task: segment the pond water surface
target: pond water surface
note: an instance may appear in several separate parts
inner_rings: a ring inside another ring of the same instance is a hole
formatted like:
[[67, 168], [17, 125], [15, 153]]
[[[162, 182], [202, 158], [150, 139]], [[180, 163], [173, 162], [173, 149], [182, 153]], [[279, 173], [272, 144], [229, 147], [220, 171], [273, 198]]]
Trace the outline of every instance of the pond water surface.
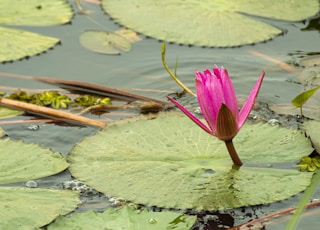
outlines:
[[[84, 81], [117, 88], [133, 88], [157, 90], [161, 92], [133, 91], [164, 100], [166, 95], [171, 92], [181, 91], [180, 89], [168, 75], [162, 66], [160, 52], [161, 42], [141, 35], [142, 40], [133, 44], [130, 52], [120, 55], [112, 56], [97, 54], [83, 48], [79, 42], [79, 37], [85, 29], [99, 29], [114, 31], [121, 28], [105, 15], [98, 5], [84, 2], [82, 6], [92, 12], [88, 16], [76, 14], [70, 25], [66, 25], [51, 27], [18, 27], [50, 36], [61, 38], [62, 44], [47, 52], [29, 59], [1, 65], [0, 72], [22, 75]], [[173, 67], [177, 56], [179, 60], [178, 73], [181, 81], [194, 90], [194, 68], [200, 71], [209, 68], [213, 68], [213, 64], [222, 65], [227, 68], [231, 76], [239, 96], [246, 97], [263, 69], [266, 74], [259, 96], [258, 100], [269, 103], [289, 103], [298, 94], [302, 91], [302, 85], [295, 83], [297, 75], [302, 68], [299, 64], [300, 59], [320, 52], [319, 18], [312, 21], [318, 27], [311, 30], [302, 30], [309, 25], [309, 21], [302, 23], [297, 23], [267, 20], [272, 24], [287, 31], [284, 35], [277, 37], [270, 41], [263, 43], [234, 48], [209, 48], [180, 46], [176, 44], [168, 44], [166, 57], [169, 65]], [[66, 155], [72, 147], [76, 143], [84, 137], [95, 133], [97, 129], [89, 127], [66, 127], [49, 124], [39, 124], [39, 130], [29, 130], [29, 124], [3, 125], [7, 134], [14, 139], [22, 139], [28, 142], [38, 143]], [[261, 216], [293, 206], [297, 203], [299, 195], [284, 201], [275, 203], [270, 205], [240, 209], [224, 212], [236, 225]], [[1, 86], [35, 89], [48, 89], [56, 87], [50, 85], [33, 81], [5, 77], [0, 74]], [[51, 187], [71, 178], [67, 171], [56, 176], [39, 180], [39, 187]], [[292, 73], [285, 70], [278, 65], [263, 58], [252, 55], [251, 51], [262, 53], [292, 66], [298, 72]], [[318, 229], [319, 208], [317, 212], [302, 221], [300, 229]], [[271, 225], [265, 229], [283, 229], [286, 221]], [[320, 198], [320, 188], [318, 188], [314, 198]], [[225, 229], [222, 225], [215, 228], [213, 223], [211, 229]], [[113, 119], [119, 119], [120, 117], [113, 117]]]

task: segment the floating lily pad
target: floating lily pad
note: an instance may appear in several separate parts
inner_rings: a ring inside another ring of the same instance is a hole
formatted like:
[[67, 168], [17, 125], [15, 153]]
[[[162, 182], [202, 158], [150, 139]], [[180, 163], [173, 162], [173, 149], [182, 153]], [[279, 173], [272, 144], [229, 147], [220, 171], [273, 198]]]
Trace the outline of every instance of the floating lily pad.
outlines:
[[[290, 103], [291, 104], [272, 104], [268, 105], [270, 110], [271, 110], [278, 114], [292, 115], [295, 116], [300, 114], [300, 110], [301, 109], [297, 108]], [[320, 121], [320, 106], [314, 105], [304, 105], [303, 108], [303, 115], [306, 117]], [[308, 104], [309, 104], [309, 102], [305, 103]]]
[[319, 134], [320, 126], [320, 122], [315, 120], [307, 120], [302, 124], [301, 123], [300, 128], [303, 130], [305, 130], [307, 136], [310, 137], [311, 141], [313, 145], [313, 146], [318, 153], [320, 153], [320, 138]]
[[[73, 16], [73, 12], [71, 6], [66, 1], [62, 0], [0, 0], [0, 24], [5, 25], [16, 25], [39, 26], [45, 26], [69, 23]], [[18, 60], [42, 53], [47, 50], [53, 47], [61, 41], [59, 39], [25, 31], [0, 27], [0, 62], [4, 62]]]
[[102, 6], [105, 11], [119, 23], [124, 26], [138, 32], [161, 40], [183, 44], [216, 47], [224, 47], [237, 46], [265, 41], [270, 39], [284, 32], [283, 31], [258, 19], [249, 15], [252, 15], [276, 19], [294, 21], [299, 21], [317, 14], [319, 9], [319, 4], [318, 0], [310, 0], [307, 5], [305, 0], [262, 0], [258, 1], [244, 0], [235, 1], [213, 0], [200, 1], [196, 0], [189, 1], [169, 0], [156, 1], [140, 0], [120, 0], [116, 1], [102, 0]]
[[71, 6], [64, 0], [0, 0], [0, 24], [15, 25], [40, 26], [46, 26], [64, 24], [69, 22], [73, 16], [73, 12]]
[[0, 39], [0, 62], [11, 61], [28, 57], [33, 56], [53, 47], [59, 43], [59, 39], [42, 35], [21, 30], [5, 28], [0, 26], [0, 32], [1, 36]]
[[33, 144], [26, 144], [21, 141], [13, 141], [9, 139], [0, 140], [0, 148], [1, 152], [0, 157], [0, 184], [19, 182], [43, 177], [52, 175], [60, 172], [66, 169], [69, 165], [64, 158], [58, 152], [54, 153], [47, 149], [42, 149], [39, 145]]
[[120, 35], [111, 32], [96, 30], [85, 30], [80, 37], [80, 41], [81, 45], [90, 50], [98, 53], [107, 54], [119, 54], [122, 52], [126, 52], [130, 51], [131, 47], [130, 43], [127, 39]]
[[308, 56], [304, 58], [301, 61], [300, 59], [300, 64], [306, 67], [313, 67], [319, 65], [320, 65], [320, 55], [311, 55], [313, 56]]
[[0, 220], [0, 229], [37, 229], [37, 228], [48, 224], [54, 220], [58, 216], [67, 214], [76, 208], [78, 203], [80, 202], [78, 198], [78, 193], [73, 191], [67, 191], [43, 189], [17, 188], [5, 187], [0, 187], [0, 201], [1, 205]]
[[[69, 156], [71, 174], [101, 192], [150, 206], [184, 209], [211, 210], [227, 209], [251, 205], [265, 204], [284, 199], [305, 189], [310, 182], [312, 174], [299, 172], [292, 166], [303, 156], [310, 154], [313, 150], [309, 141], [302, 132], [278, 127], [272, 127], [266, 124], [245, 125], [234, 140], [235, 146], [241, 158], [246, 164], [239, 169], [234, 168], [223, 142], [209, 135], [184, 116], [178, 115], [167, 116], [162, 115], [155, 119], [128, 120], [116, 122], [93, 137], [88, 137], [74, 147]], [[276, 163], [287, 163], [292, 169], [286, 169], [276, 168]]]
[[147, 210], [139, 211], [127, 206], [126, 206], [120, 210], [109, 209], [102, 213], [97, 213], [93, 211], [89, 211], [85, 213], [76, 213], [69, 217], [58, 217], [53, 224], [48, 227], [48, 230], [61, 229], [61, 230], [78, 229], [100, 229], [117, 230], [122, 229], [139, 230], [146, 229], [151, 230], [168, 229], [181, 230], [190, 229], [195, 222], [196, 218], [195, 216], [187, 216], [183, 214], [166, 211], [158, 212], [152, 212]]
[[21, 115], [23, 112], [24, 111], [16, 110], [0, 106], [0, 119], [16, 116]]

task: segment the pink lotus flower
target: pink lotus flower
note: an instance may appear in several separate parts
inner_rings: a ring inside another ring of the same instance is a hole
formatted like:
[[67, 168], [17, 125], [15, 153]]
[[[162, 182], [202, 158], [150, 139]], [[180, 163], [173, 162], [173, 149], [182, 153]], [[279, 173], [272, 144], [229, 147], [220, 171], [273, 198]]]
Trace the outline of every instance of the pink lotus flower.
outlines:
[[263, 71], [242, 108], [239, 112], [237, 99], [233, 84], [226, 69], [222, 67], [223, 68], [214, 67], [212, 73], [210, 70], [206, 70], [202, 73], [200, 72], [196, 72], [196, 88], [197, 96], [201, 111], [207, 124], [206, 125], [194, 115], [186, 109], [179, 103], [175, 100], [169, 97], [167, 98], [173, 103], [193, 121], [205, 131], [210, 134], [225, 142], [227, 146], [230, 155], [235, 165], [241, 166], [242, 163], [235, 150], [233, 145], [232, 140], [237, 134], [245, 122], [254, 104], [260, 88], [265, 73]]

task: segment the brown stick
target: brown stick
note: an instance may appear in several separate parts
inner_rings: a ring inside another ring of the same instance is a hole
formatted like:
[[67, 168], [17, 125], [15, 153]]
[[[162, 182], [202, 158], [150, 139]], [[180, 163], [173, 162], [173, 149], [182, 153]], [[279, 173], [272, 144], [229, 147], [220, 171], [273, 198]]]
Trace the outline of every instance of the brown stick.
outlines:
[[70, 80], [55, 79], [51, 78], [33, 77], [33, 81], [34, 80], [51, 84], [57, 85], [64, 89], [71, 90], [86, 92], [94, 94], [116, 98], [127, 101], [133, 101], [138, 100], [149, 101], [161, 104], [162, 106], [170, 105], [170, 103], [164, 101], [151, 98], [136, 94], [117, 89], [95, 84], [85, 82]]
[[[287, 214], [290, 214], [296, 210], [296, 208], [289, 208], [278, 212], [272, 213], [270, 214], [248, 222], [247, 223], [232, 227], [227, 230], [230, 230], [251, 229], [251, 226], [255, 225], [253, 224], [262, 223], [268, 221], [274, 218], [279, 218], [277, 217], [283, 216]], [[320, 206], [320, 201], [315, 201], [315, 202], [308, 203], [306, 207], [307, 209], [315, 207]]]
[[55, 119], [72, 122], [80, 123], [88, 125], [95, 126], [100, 128], [104, 128], [105, 127], [105, 123], [100, 121], [98, 121], [88, 118], [76, 115], [66, 112], [54, 109], [22, 102], [4, 98], [0, 98], [0, 105], [11, 108], [23, 110], [28, 112], [33, 113], [47, 117], [54, 117]]

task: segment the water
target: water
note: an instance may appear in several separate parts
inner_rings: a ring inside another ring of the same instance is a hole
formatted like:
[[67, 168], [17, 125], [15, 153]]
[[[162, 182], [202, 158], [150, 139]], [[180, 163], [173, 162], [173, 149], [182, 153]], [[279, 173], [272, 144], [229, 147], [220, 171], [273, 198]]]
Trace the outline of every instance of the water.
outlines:
[[[85, 29], [102, 29], [110, 31], [121, 29], [102, 12], [98, 5], [86, 3], [83, 7], [93, 12], [88, 16], [76, 14], [71, 25], [67, 25], [51, 27], [18, 27], [20, 28], [50, 36], [60, 37], [62, 44], [43, 54], [29, 59], [0, 65], [0, 71], [20, 75], [43, 77], [83, 81], [119, 88], [133, 88], [157, 90], [161, 92], [134, 91], [143, 94], [164, 100], [166, 95], [171, 92], [181, 91], [179, 87], [168, 75], [162, 66], [160, 52], [161, 42], [154, 39], [149, 39], [140, 34], [142, 40], [133, 44], [130, 52], [116, 56], [112, 56], [97, 54], [83, 48], [79, 42], [79, 36]], [[299, 23], [276, 21], [268, 21], [273, 24], [288, 31], [285, 35], [276, 37], [272, 41], [235, 48], [208, 48], [181, 46], [174, 44], [167, 44], [167, 64], [173, 68], [176, 58], [179, 57], [178, 75], [181, 81], [194, 90], [194, 70], [202, 71], [207, 68], [212, 68], [213, 64], [222, 65], [228, 69], [234, 83], [238, 95], [246, 97], [264, 68], [266, 75], [259, 96], [259, 100], [269, 103], [290, 103], [291, 99], [301, 92], [302, 86], [295, 83], [297, 74], [303, 68], [299, 66], [299, 60], [305, 57], [320, 53], [319, 17], [309, 22]], [[97, 130], [89, 127], [64, 127], [46, 124], [40, 124], [39, 130], [32, 130], [28, 129], [29, 124], [2, 126], [12, 139], [22, 139], [28, 142], [35, 142], [66, 155], [73, 145], [79, 141], [85, 136], [94, 134]], [[33, 81], [3, 77], [0, 73], [1, 86], [35, 89], [49, 89], [57, 87]], [[295, 197], [283, 202], [263, 207], [260, 211], [248, 207], [250, 213], [258, 212], [257, 217], [295, 205], [299, 197]], [[263, 58], [252, 55], [251, 51], [255, 51], [289, 64], [296, 69], [297, 73], [288, 72], [277, 65]], [[55, 175], [49, 180], [44, 180], [45, 184], [39, 182], [39, 186], [52, 186], [59, 181]], [[240, 223], [241, 210], [236, 210], [236, 224]], [[307, 26], [316, 28], [309, 30], [302, 30]], [[319, 197], [319, 188], [315, 196]], [[311, 222], [317, 221], [313, 218]]]

